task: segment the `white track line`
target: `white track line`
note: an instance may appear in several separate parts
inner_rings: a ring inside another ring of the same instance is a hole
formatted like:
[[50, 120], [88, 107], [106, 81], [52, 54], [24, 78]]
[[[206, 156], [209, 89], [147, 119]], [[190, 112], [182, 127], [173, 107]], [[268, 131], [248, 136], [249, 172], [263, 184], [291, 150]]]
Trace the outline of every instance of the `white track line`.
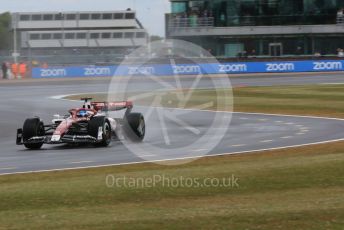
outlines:
[[264, 141], [260, 141], [260, 143], [270, 143], [274, 141], [275, 140], [262, 140]]
[[192, 152], [198, 152], [209, 151], [209, 149], [196, 149], [192, 150]]
[[343, 85], [344, 83], [320, 83], [317, 85]]
[[242, 147], [247, 145], [245, 144], [236, 144], [234, 145], [229, 146], [231, 147]]
[[331, 140], [321, 142], [307, 143], [309, 144], [294, 145], [282, 147], [271, 148], [255, 150], [227, 153], [215, 154], [213, 155], [185, 157], [181, 158], [174, 158], [159, 160], [144, 161], [134, 162], [122, 163], [108, 164], [92, 166], [79, 167], [71, 168], [51, 169], [47, 170], [40, 170], [34, 171], [20, 172], [4, 173], [0, 174], [0, 176], [10, 175], [21, 174], [40, 173], [49, 172], [56, 172], [60, 171], [73, 170], [88, 169], [106, 167], [119, 166], [128, 165], [132, 165], [148, 163], [164, 162], [169, 161], [184, 160], [191, 159], [195, 159], [207, 157], [214, 157], [219, 156], [234, 155], [248, 153], [254, 153], [275, 150], [281, 150], [291, 148], [310, 146], [314, 145], [331, 143], [335, 142], [344, 141], [344, 138], [341, 139]]
[[69, 162], [69, 164], [79, 164], [90, 163], [94, 163], [94, 161], [75, 161], [73, 162]]

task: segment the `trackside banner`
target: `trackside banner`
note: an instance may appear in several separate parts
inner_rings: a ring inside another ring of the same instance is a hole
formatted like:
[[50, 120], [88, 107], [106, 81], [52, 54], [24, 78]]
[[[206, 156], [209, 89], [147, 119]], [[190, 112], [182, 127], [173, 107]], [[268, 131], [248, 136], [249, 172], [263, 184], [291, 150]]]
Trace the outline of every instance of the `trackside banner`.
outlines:
[[162, 76], [168, 76], [177, 74], [181, 75], [208, 74], [233, 74], [256, 73], [267, 73], [308, 72], [344, 71], [344, 60], [320, 60], [318, 61], [301, 61], [279, 62], [253, 62], [210, 64], [185, 64], [169, 65], [163, 64], [134, 66], [86, 66], [64, 67], [40, 68], [33, 68], [32, 73], [32, 78], [65, 78], [88, 77], [130, 76], [134, 75], [141, 76], [147, 76], [151, 75]]

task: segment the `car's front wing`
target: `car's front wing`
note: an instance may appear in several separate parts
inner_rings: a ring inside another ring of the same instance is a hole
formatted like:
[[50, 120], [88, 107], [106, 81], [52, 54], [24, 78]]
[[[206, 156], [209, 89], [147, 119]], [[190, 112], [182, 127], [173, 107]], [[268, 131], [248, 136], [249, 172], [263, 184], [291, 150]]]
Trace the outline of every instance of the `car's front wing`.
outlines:
[[102, 140], [100, 140], [96, 138], [89, 135], [65, 135], [57, 140], [58, 139], [55, 139], [53, 135], [39, 136], [33, 137], [29, 139], [24, 141], [23, 139], [22, 130], [18, 128], [17, 135], [17, 142], [16, 140], [17, 145], [30, 144], [38, 143], [51, 144], [75, 143], [96, 143]]

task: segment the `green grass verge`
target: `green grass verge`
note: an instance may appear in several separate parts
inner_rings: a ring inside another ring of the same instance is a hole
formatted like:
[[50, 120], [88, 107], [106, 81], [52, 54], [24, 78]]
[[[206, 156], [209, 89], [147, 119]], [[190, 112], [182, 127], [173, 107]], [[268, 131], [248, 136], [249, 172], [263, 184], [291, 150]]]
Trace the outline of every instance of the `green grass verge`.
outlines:
[[301, 115], [326, 116], [344, 118], [344, 84], [342, 85], [317, 85], [295, 86], [291, 86], [287, 87], [283, 86], [277, 87], [257, 87], [239, 88], [234, 90], [235, 110], [237, 111], [250, 112], [254, 111], [258, 112], [269, 113], [294, 114]]
[[[344, 142], [243, 155], [204, 158], [186, 165], [168, 167], [151, 164], [144, 164], [60, 172], [5, 176], [0, 177], [0, 229], [155, 229], [159, 228], [174, 229], [341, 229], [344, 225]], [[235, 89], [235, 111], [246, 110], [251, 112], [284, 113], [343, 117], [343, 86], [300, 86], [287, 89], [283, 87], [264, 87]], [[120, 178], [125, 176], [127, 179], [150, 178], [163, 175], [167, 178], [193, 178], [202, 182], [208, 178], [222, 179], [235, 175], [239, 186], [231, 188], [225, 187], [169, 187], [159, 183], [152, 187], [107, 187], [105, 182], [108, 174]], [[188, 107], [192, 107], [212, 97], [211, 91], [204, 90], [195, 92]], [[169, 105], [174, 107], [172, 94], [163, 103], [172, 101]], [[301, 105], [309, 107], [302, 110]]]
[[[0, 177], [0, 202], [1, 206], [0, 219], [0, 228], [7, 229], [122, 229], [153, 229], [157, 228], [180, 229], [341, 229], [344, 224], [344, 166], [344, 143], [335, 143], [330, 145], [323, 145], [287, 150], [282, 150], [261, 154], [204, 158], [190, 164], [170, 167], [148, 164], [62, 172], [19, 175]], [[206, 178], [220, 178], [235, 176], [238, 180], [239, 187], [228, 188], [224, 187], [198, 188], [168, 187], [159, 182], [153, 188], [106, 187], [106, 175], [113, 175], [119, 178], [125, 176], [130, 179], [141, 178], [153, 178], [156, 174], [168, 178], [177, 178], [181, 177], [196, 178], [202, 181]]]

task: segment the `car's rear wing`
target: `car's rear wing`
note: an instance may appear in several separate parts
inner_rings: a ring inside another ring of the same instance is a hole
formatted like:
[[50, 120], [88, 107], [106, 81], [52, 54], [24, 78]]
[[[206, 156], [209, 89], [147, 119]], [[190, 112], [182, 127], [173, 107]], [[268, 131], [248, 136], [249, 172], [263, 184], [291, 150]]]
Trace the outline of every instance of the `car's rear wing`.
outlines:
[[130, 112], [133, 107], [133, 102], [129, 101], [124, 101], [122, 102], [92, 102], [91, 104], [95, 110], [100, 111], [117, 111], [126, 109]]

